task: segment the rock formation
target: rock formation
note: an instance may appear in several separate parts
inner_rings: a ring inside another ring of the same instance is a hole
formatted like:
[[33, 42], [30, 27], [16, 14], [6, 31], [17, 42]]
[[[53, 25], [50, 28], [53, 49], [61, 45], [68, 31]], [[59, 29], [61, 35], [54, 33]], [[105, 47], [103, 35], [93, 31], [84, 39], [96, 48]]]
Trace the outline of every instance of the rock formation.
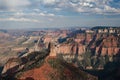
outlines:
[[10, 74], [15, 73], [18, 69], [19, 67], [17, 66], [19, 66], [21, 62], [20, 59], [16, 58], [12, 58], [8, 60], [6, 64], [5, 64], [3, 69], [2, 74], [6, 74], [4, 73]]
[[68, 38], [66, 42], [62, 43], [58, 44], [60, 43], [54, 44], [53, 42], [53, 45], [51, 47], [51, 53], [49, 54], [55, 54], [53, 55], [61, 53], [62, 54], [74, 54], [78, 53], [76, 54], [81, 55], [85, 53], [86, 53], [86, 49], [92, 50], [90, 51], [94, 53], [93, 54], [97, 55], [101, 55], [103, 56], [107, 55], [110, 56], [115, 55], [119, 53], [120, 53], [120, 41], [119, 43], [120, 38], [118, 38], [118, 36], [103, 34], [92, 34], [86, 33], [88, 34], [83, 33], [85, 34], [81, 33], [83, 34], [76, 34], [76, 37], [74, 38]]
[[88, 80], [92, 79], [93, 80], [97, 80], [97, 77], [91, 75], [85, 72], [80, 70], [71, 64], [69, 64], [61, 60], [51, 57], [47, 57], [45, 61], [46, 61], [41, 67], [29, 70], [30, 71], [26, 71], [17, 79], [27, 80], [25, 79], [30, 78], [36, 80], [40, 80], [38, 79], [43, 80], [81, 80], [79, 79], [84, 80]]
[[120, 40], [117, 36], [111, 36], [113, 35], [103, 38], [102, 43], [101, 41], [100, 46], [99, 44], [97, 48], [96, 46], [96, 52], [95, 50], [96, 54], [100, 54], [104, 56], [105, 55], [109, 55], [110, 56], [115, 55], [120, 53], [120, 44], [119, 40]]
[[72, 44], [62, 44], [55, 46], [53, 43], [50, 49], [50, 55], [52, 56], [56, 56], [58, 54], [74, 54], [75, 55], [76, 54], [81, 55], [85, 53], [86, 51], [86, 46], [84, 45], [74, 43]]

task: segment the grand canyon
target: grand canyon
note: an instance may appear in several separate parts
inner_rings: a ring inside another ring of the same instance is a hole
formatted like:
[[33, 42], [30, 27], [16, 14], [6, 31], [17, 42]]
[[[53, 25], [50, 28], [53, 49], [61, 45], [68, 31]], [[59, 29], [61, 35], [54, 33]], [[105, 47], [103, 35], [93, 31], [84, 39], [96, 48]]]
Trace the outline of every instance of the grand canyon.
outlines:
[[13, 30], [0, 30], [0, 51], [1, 49], [0, 56], [0, 80], [119, 80], [120, 76], [120, 45], [120, 28], [118, 27], [96, 26], [97, 27], [85, 28], [79, 28], [81, 27], [75, 28], [52, 29], [32, 30], [23, 30], [25, 31], [17, 30], [19, 31]]
[[0, 80], [120, 80], [120, 0], [0, 0]]

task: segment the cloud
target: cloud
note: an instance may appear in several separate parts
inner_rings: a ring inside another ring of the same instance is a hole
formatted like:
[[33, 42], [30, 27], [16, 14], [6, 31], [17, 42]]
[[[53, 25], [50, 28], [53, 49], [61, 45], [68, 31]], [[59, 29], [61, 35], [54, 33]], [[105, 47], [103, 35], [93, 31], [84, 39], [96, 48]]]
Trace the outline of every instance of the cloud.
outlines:
[[[24, 16], [22, 17], [27, 16], [41, 16], [52, 17], [56, 16], [55, 14], [51, 13], [48, 13], [44, 11], [45, 12], [39, 12], [35, 13], [37, 12], [25, 13], [21, 12], [17, 12], [13, 14], [15, 17], [21, 17]], [[61, 16], [59, 15], [57, 15], [57, 16]]]
[[[46, 16], [51, 17], [56, 15], [52, 13], [44, 13], [42, 12], [38, 14], [38, 15], [42, 16]], [[37, 15], [37, 14], [36, 14], [36, 15]]]
[[45, 14], [43, 13], [41, 13], [38, 15], [45, 16]]
[[50, 14], [47, 14], [47, 16], [54, 16], [56, 15], [52, 13], [48, 13]]
[[45, 4], [52, 4], [56, 2], [56, 0], [43, 0], [42, 2]]
[[39, 23], [39, 21], [34, 19], [21, 18], [16, 18], [10, 17], [12, 18], [0, 18], [0, 21], [11, 21], [24, 22], [34, 22]]
[[[120, 3], [119, 5], [120, 1], [118, 0], [119, 1], [115, 0], [0, 0], [0, 11], [6, 11], [4, 10], [13, 11], [19, 12], [17, 11], [22, 10], [24, 12], [34, 13], [33, 12], [37, 13], [42, 16], [54, 16], [54, 14], [59, 13], [57, 14], [64, 15], [64, 13], [70, 14], [77, 13], [84, 13], [95, 14], [112, 15], [120, 14]], [[47, 11], [49, 13], [53, 13], [51, 14], [47, 14], [43, 11]]]
[[120, 7], [111, 6], [114, 4], [115, 6], [116, 2], [113, 0], [42, 0], [43, 3], [41, 4], [47, 7], [45, 8], [51, 9], [52, 11], [53, 7], [55, 11], [71, 12], [83, 13], [87, 13], [102, 14], [114, 14], [112, 15], [116, 14], [120, 14]]
[[28, 0], [0, 0], [0, 9], [5, 10], [14, 10], [18, 9], [23, 8], [26, 6], [30, 5], [32, 3]]

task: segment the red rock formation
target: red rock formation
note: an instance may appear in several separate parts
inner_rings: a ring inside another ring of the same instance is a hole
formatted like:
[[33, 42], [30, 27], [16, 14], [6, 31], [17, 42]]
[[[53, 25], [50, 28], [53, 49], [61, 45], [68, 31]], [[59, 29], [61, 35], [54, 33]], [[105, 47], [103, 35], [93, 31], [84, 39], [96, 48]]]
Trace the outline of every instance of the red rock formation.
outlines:
[[52, 41], [53, 38], [50, 36], [45, 36], [44, 39], [44, 43], [48, 43]]
[[104, 56], [108, 53], [108, 49], [103, 47], [101, 51], [101, 55]]
[[86, 46], [82, 45], [79, 45], [78, 48], [78, 54], [81, 55], [85, 53], [86, 51]]
[[120, 50], [120, 48], [114, 48], [114, 55], [119, 54]]
[[82, 34], [77, 34], [74, 40], [74, 41], [79, 43], [83, 43], [85, 39], [85, 34], [80, 33]]
[[[59, 80], [63, 79], [68, 80], [78, 80], [80, 79], [85, 80], [83, 79], [87, 80], [94, 79], [92, 80], [97, 80], [97, 79], [96, 77], [82, 71], [71, 64], [66, 63], [62, 61], [54, 62], [57, 60], [55, 59], [57, 58], [49, 58], [49, 56], [46, 60], [46, 61], [41, 67], [29, 70], [30, 71], [26, 71], [22, 74], [21, 75], [17, 80], [27, 80], [25, 79], [30, 78], [32, 80]], [[55, 62], [55, 65], [56, 66], [58, 67], [52, 67], [51, 65], [52, 64], [48, 62], [51, 60], [53, 61], [53, 63]], [[63, 67], [65, 68], [62, 68]]]
[[78, 43], [82, 42], [84, 40], [75, 38], [74, 41]]
[[119, 38], [115, 36], [110, 35], [109, 37], [104, 38], [100, 45], [97, 47], [96, 46], [96, 51], [94, 51], [98, 54], [100, 54], [104, 56], [105, 55], [109, 55], [110, 56], [118, 54], [120, 49], [119, 46], [120, 45]]
[[97, 46], [95, 52], [97, 56], [99, 53], [99, 46], [98, 48]]
[[[91, 51], [95, 52], [97, 56], [98, 55], [102, 55], [103, 56], [108, 55], [110, 56], [118, 54], [120, 49], [119, 46], [120, 45], [119, 38], [117, 36], [109, 35], [109, 36], [106, 34], [98, 34], [94, 35], [96, 34], [84, 33], [79, 34], [81, 33], [77, 34], [76, 35], [73, 39], [73, 37], [67, 39], [66, 43], [58, 44], [57, 46], [51, 47], [51, 53], [49, 53], [55, 56], [55, 54], [60, 54], [58, 53], [67, 54], [76, 54], [80, 55], [86, 52], [86, 48], [89, 48], [90, 46]], [[49, 41], [48, 39], [47, 41]], [[78, 52], [77, 50], [78, 48]]]
[[72, 44], [62, 44], [57, 46], [53, 45], [51, 46], [50, 55], [51, 56], [56, 56], [56, 54], [76, 54], [81, 55], [85, 53], [86, 51], [86, 46], [74, 43]]
[[17, 58], [11, 58], [11, 60], [10, 58], [6, 64], [5, 64], [3, 69], [2, 74], [7, 73], [7, 74], [11, 74], [17, 72], [15, 71], [19, 69], [17, 69], [20, 63], [20, 60]]
[[118, 47], [119, 43], [120, 44], [118, 40], [118, 37], [112, 36], [108, 36], [110, 37], [105, 38], [102, 43], [101, 46], [108, 47]]
[[42, 67], [34, 69], [27, 71], [21, 75], [22, 76], [18, 79], [23, 80], [25, 80], [29, 77], [33, 79], [34, 80], [50, 80], [49, 76], [50, 74], [48, 73], [54, 73], [54, 70], [49, 66], [51, 65], [46, 64], [45, 63]]
[[72, 46], [74, 48], [73, 45], [71, 44], [63, 44], [59, 46], [57, 54], [58, 53], [60, 53], [69, 54], [73, 52], [74, 53], [74, 51], [73, 50], [75, 49], [72, 50]]
[[88, 45], [93, 38], [93, 34], [86, 34], [86, 40], [85, 40]]

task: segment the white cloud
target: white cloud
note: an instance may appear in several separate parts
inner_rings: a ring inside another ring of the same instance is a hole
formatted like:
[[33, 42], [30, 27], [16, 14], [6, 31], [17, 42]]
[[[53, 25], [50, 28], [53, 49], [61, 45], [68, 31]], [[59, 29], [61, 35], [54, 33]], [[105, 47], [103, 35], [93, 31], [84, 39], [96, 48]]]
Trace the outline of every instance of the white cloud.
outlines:
[[[38, 13], [34, 12], [28, 13], [20, 12], [16, 12], [12, 15], [15, 17], [19, 17], [30, 16], [43, 16], [52, 17], [56, 16], [55, 14], [46, 12], [46, 11], [42, 12], [36, 12]], [[58, 16], [60, 15], [56, 15]]]
[[[38, 15], [43, 16], [45, 16], [52, 17], [56, 15], [52, 13], [41, 13], [43, 12], [39, 13]], [[37, 15], [38, 14], [36, 14], [36, 15]]]
[[55, 11], [61, 11], [61, 8], [54, 8]]
[[47, 14], [43, 13], [38, 14], [41, 16], [45, 16]]
[[17, 12], [13, 15], [19, 16], [23, 16], [25, 14], [22, 12]]
[[[54, 14], [50, 14], [49, 13], [53, 13], [54, 13], [54, 12], [59, 14], [60, 12], [60, 14], [65, 12], [70, 13], [74, 12], [77, 13], [75, 12], [80, 13], [84, 13], [88, 12], [86, 13], [102, 14], [110, 14], [108, 13], [112, 14], [110, 13], [116, 14], [120, 14], [120, 4], [113, 2], [115, 1], [113, 0], [0, 0], [0, 11], [4, 11], [6, 8], [6, 10], [15, 11], [17, 12], [20, 11], [21, 8], [22, 10], [28, 12], [26, 11], [30, 11], [30, 13], [34, 12], [37, 13], [41, 13], [38, 15], [45, 16], [54, 16]], [[118, 5], [119, 5], [119, 7], [111, 6], [111, 3]], [[44, 10], [46, 11], [50, 12], [48, 13], [45, 13]], [[19, 14], [17, 15], [21, 15], [23, 14]], [[120, 3], [120, 1], [118, 2]]]
[[84, 2], [82, 5], [86, 7], [93, 7], [93, 5], [87, 2]]
[[0, 21], [11, 21], [24, 22], [34, 22], [39, 23], [39, 21], [34, 19], [21, 18], [16, 18], [10, 17], [12, 18], [0, 18]]
[[43, 0], [43, 3], [46, 4], [51, 4], [55, 3], [56, 0]]
[[[116, 14], [120, 14], [120, 8], [116, 8], [111, 6], [110, 3], [111, 1], [114, 5], [114, 1], [112, 0], [43, 0], [44, 4], [43, 2], [43, 5], [48, 6], [49, 10], [50, 8], [53, 9], [53, 7], [55, 11], [59, 11], [60, 8], [60, 11], [65, 11], [63, 12], [70, 11], [74, 12], [74, 11], [79, 13], [83, 12], [81, 13], [86, 12], [91, 13], [102, 14], [106, 14], [107, 13], [108, 14], [112, 12], [112, 13]], [[50, 6], [51, 4], [51, 8]]]
[[46, 15], [48, 16], [55, 16], [55, 14], [50, 13], [48, 14]]

